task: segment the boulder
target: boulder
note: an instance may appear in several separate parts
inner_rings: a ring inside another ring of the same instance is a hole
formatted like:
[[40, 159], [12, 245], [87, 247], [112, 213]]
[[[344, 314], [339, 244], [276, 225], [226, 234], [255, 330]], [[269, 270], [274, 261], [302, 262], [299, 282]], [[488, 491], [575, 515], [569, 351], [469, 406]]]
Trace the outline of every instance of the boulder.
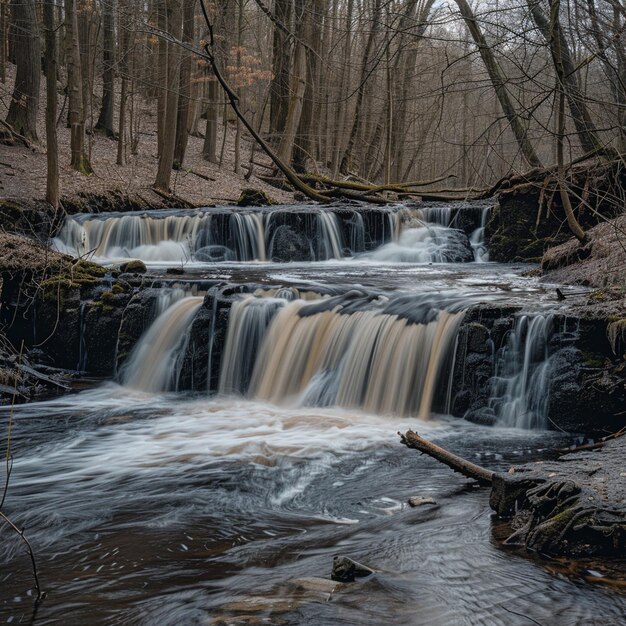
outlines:
[[277, 262], [303, 262], [311, 260], [311, 249], [307, 238], [301, 233], [296, 232], [290, 227], [286, 225], [281, 225], [275, 230], [269, 250], [272, 261]]
[[333, 560], [333, 566], [331, 576], [332, 580], [340, 582], [354, 582], [356, 578], [362, 578], [367, 577], [376, 572], [374, 570], [347, 557], [339, 556], [335, 556]]
[[120, 265], [120, 271], [124, 273], [142, 274], [147, 272], [147, 268], [145, 264], [142, 260], [138, 259], [132, 259], [126, 262], [125, 262]]

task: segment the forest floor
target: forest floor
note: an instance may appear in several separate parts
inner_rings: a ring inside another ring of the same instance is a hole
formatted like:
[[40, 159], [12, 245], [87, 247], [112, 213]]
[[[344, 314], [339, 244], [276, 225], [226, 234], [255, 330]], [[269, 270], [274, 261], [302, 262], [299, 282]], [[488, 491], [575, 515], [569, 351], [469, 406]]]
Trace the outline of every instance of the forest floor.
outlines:
[[[64, 122], [67, 110], [63, 94], [60, 89], [58, 103], [61, 122], [57, 125], [60, 169], [60, 198], [74, 201], [85, 196], [103, 196], [114, 193], [143, 200], [144, 204], [157, 207], [163, 205], [163, 199], [152, 190], [158, 165], [156, 123], [156, 103], [137, 98], [140, 138], [135, 156], [127, 149], [127, 163], [121, 167], [116, 164], [117, 141], [97, 132], [86, 135], [86, 148], [94, 173], [88, 177], [70, 168], [70, 131]], [[241, 173], [235, 173], [235, 126], [228, 123], [221, 167], [206, 160], [202, 156], [203, 138], [190, 135], [183, 169], [172, 172], [171, 189], [175, 196], [189, 205], [198, 206], [235, 203], [244, 188], [252, 188], [264, 191], [277, 203], [294, 203], [294, 195], [269, 185], [252, 174], [249, 180], [245, 179], [252, 143], [242, 132], [241, 151]], [[18, 143], [14, 146], [0, 145], [0, 198], [21, 201], [44, 200], [46, 189], [45, 106], [46, 98], [45, 80], [42, 74], [37, 130], [39, 141], [30, 148]], [[6, 118], [13, 88], [15, 66], [8, 64], [7, 83], [0, 83], [0, 118]], [[95, 86], [91, 116], [94, 126], [98, 116], [100, 88]], [[221, 124], [218, 133], [218, 156], [221, 150], [225, 130]], [[262, 163], [270, 161], [256, 150], [254, 160]]]

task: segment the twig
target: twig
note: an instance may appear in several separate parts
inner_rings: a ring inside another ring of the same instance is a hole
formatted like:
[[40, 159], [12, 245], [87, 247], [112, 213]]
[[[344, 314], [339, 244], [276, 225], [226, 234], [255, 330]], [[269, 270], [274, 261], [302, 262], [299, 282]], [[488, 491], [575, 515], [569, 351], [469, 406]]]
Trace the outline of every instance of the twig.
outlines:
[[20, 530], [18, 526], [14, 524], [6, 514], [0, 511], [0, 517], [4, 519], [7, 524], [18, 534], [27, 547], [28, 552], [31, 560], [35, 585], [37, 592], [37, 597], [36, 601], [39, 602], [45, 598], [46, 593], [42, 592], [39, 580], [37, 567], [35, 558], [31, 543], [25, 535], [24, 533], [24, 529]]

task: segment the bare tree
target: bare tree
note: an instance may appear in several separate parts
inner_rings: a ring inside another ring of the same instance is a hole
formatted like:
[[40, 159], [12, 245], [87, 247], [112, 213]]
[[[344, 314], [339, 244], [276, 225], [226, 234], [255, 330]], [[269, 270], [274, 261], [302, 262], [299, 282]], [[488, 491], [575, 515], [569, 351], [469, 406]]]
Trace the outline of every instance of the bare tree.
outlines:
[[46, 105], [46, 141], [47, 175], [46, 198], [56, 211], [59, 206], [59, 170], [57, 132], [56, 126], [57, 114], [57, 49], [56, 28], [54, 12], [54, 0], [45, 0], [43, 6], [43, 23], [45, 31], [45, 69], [47, 94]]
[[12, 38], [14, 42], [14, 50], [17, 69], [15, 84], [6, 121], [16, 132], [31, 140], [37, 140], [36, 120], [39, 101], [40, 79], [40, 43], [36, 17], [35, 0], [11, 0], [12, 20]]
[[[99, 116], [95, 128], [102, 131], [109, 137], [114, 137], [113, 121], [114, 113], [114, 90], [115, 68], [115, 23], [114, 19], [115, 11], [115, 0], [101, 0], [102, 14], [103, 63], [102, 80], [102, 99]], [[120, 32], [120, 39], [122, 35]]]

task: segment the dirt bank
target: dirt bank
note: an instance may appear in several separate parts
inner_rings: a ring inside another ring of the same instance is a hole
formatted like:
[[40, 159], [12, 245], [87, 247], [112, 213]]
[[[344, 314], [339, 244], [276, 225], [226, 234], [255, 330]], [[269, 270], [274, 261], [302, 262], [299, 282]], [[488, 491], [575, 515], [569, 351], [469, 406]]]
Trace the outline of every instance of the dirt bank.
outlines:
[[574, 237], [562, 244], [548, 250], [543, 256], [541, 264], [544, 280], [548, 282], [574, 284], [595, 287], [601, 289], [614, 289], [626, 294], [626, 215], [602, 223], [588, 230], [588, 242], [583, 246]]

